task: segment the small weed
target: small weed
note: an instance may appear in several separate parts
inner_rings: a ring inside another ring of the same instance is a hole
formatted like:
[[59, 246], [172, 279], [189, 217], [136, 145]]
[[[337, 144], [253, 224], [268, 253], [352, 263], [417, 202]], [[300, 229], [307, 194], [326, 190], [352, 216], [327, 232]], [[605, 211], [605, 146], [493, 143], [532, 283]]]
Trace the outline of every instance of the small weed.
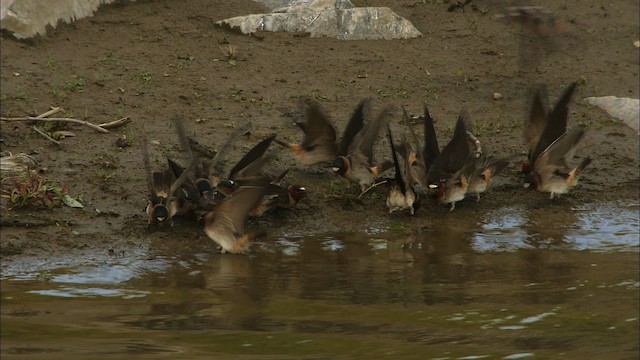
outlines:
[[53, 96], [57, 99], [62, 102], [66, 101], [69, 97], [68, 93], [63, 90], [60, 90], [54, 87], [51, 87], [49, 92], [50, 92], [52, 96]]
[[183, 69], [187, 66], [182, 62], [177, 62], [179, 63], [172, 63], [168, 65], [169, 67], [179, 69]]
[[237, 65], [237, 48], [234, 46], [230, 44], [225, 44], [228, 45], [224, 47], [220, 44], [219, 47], [222, 52], [225, 56], [227, 60], [227, 61], [230, 65], [235, 66]]
[[148, 83], [152, 80], [152, 75], [150, 72], [146, 71], [141, 71], [138, 75], [139, 79], [146, 85]]
[[1, 193], [2, 207], [9, 210], [26, 207], [39, 209], [60, 207], [62, 203], [62, 197], [69, 192], [67, 186], [62, 186], [48, 182], [43, 177], [36, 173], [31, 173], [19, 181], [15, 179], [10, 186], [2, 186]]
[[581, 75], [578, 81], [579, 86], [580, 85], [584, 85], [587, 84], [587, 76], [585, 75]]
[[244, 90], [238, 88], [234, 86], [229, 89], [229, 90], [231, 94], [231, 98], [235, 101], [239, 102], [246, 101], [247, 99], [245, 95], [243, 94]]
[[48, 59], [46, 64], [47, 68], [51, 69], [52, 70], [56, 70], [58, 67], [57, 61], [54, 59]]
[[70, 80], [65, 83], [65, 89], [71, 92], [78, 92], [78, 93], [82, 92], [84, 88], [85, 82], [83, 78], [78, 76], [74, 76], [74, 78]]
[[97, 178], [103, 182], [107, 182], [116, 176], [117, 174], [115, 170], [99, 169], [95, 172]]
[[323, 94], [318, 91], [312, 91], [311, 96], [315, 101], [329, 101], [329, 97], [327, 95]]
[[396, 96], [402, 98], [406, 99], [408, 96], [408, 91], [401, 89], [400, 89], [396, 91]]
[[385, 98], [389, 96], [387, 95], [389, 95], [387, 91], [383, 89], [378, 89], [376, 92], [379, 96]]
[[113, 55], [113, 53], [111, 52], [109, 52], [107, 53], [99, 59], [101, 62], [105, 62], [112, 59]]

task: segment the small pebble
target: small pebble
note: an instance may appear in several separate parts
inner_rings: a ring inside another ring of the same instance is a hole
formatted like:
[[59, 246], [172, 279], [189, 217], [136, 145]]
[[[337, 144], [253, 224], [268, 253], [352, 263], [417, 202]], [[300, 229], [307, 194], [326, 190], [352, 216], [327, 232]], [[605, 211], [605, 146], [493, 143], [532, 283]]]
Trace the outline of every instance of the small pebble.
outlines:
[[503, 96], [501, 93], [495, 92], [493, 94], [493, 99], [496, 100], [500, 100], [504, 97]]

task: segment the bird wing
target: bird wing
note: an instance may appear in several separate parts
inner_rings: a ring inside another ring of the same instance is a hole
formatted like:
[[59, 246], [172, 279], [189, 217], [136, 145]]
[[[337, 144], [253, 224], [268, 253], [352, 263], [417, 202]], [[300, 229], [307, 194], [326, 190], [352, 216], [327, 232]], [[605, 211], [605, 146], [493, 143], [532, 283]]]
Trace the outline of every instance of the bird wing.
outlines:
[[306, 102], [305, 121], [306, 122], [298, 124], [303, 131], [305, 135], [301, 144], [305, 150], [310, 150], [318, 146], [328, 146], [332, 147], [332, 151], [335, 152], [336, 134], [335, 128], [326, 112], [319, 103], [308, 98]]
[[390, 114], [390, 109], [386, 106], [376, 117], [371, 119], [361, 131], [358, 135], [359, 139], [358, 143], [355, 142], [354, 152], [360, 152], [366, 160], [365, 163], [370, 166], [373, 166], [373, 150], [376, 140], [378, 139], [381, 127], [385, 126], [388, 122]]
[[364, 118], [370, 111], [372, 100], [368, 98], [360, 102], [353, 113], [342, 135], [342, 138], [338, 147], [338, 155], [347, 156], [350, 151], [350, 147], [356, 137], [362, 130], [364, 126]]
[[568, 171], [568, 163], [574, 156], [577, 145], [585, 135], [585, 128], [580, 126], [570, 130], [558, 138], [546, 149], [541, 153], [536, 162], [535, 167], [536, 172], [541, 176], [545, 174], [552, 173], [558, 170], [561, 171]]
[[245, 134], [251, 130], [252, 125], [249, 121], [243, 125], [237, 128], [231, 135], [223, 145], [216, 153], [209, 163], [207, 171], [208, 176], [217, 175], [215, 176], [220, 176], [225, 172], [222, 165], [223, 161], [228, 154], [232, 145], [236, 142], [241, 135]]
[[538, 143], [547, 123], [547, 111], [544, 104], [542, 92], [542, 89], [536, 89], [532, 100], [530, 113], [523, 130], [524, 139], [528, 149], [529, 154], [533, 153]]
[[438, 143], [437, 138], [433, 124], [433, 120], [428, 109], [427, 105], [425, 103], [424, 110], [424, 147], [422, 153], [423, 158], [425, 163], [425, 168], [428, 170], [433, 163], [436, 158], [440, 155], [440, 151]]
[[557, 139], [566, 132], [568, 113], [568, 106], [577, 85], [577, 81], [568, 86], [552, 110], [547, 116], [547, 122], [545, 127], [533, 152], [531, 153], [530, 160], [535, 166], [535, 162], [542, 152], [550, 146]]
[[249, 213], [259, 202], [265, 194], [266, 188], [262, 185], [256, 184], [252, 185], [242, 186], [220, 203], [214, 210], [214, 221], [212, 227], [221, 231], [229, 231], [237, 235], [244, 235], [244, 228], [246, 219]]
[[257, 160], [264, 155], [269, 147], [276, 136], [276, 134], [272, 134], [272, 135], [265, 139], [261, 141], [245, 154], [236, 164], [231, 170], [229, 174], [229, 178], [232, 179], [241, 171]]
[[[395, 178], [396, 182], [400, 187], [403, 195], [405, 193], [406, 185], [403, 179], [402, 172], [394, 144], [392, 133], [389, 125], [387, 122], [386, 126], [388, 139], [389, 140], [392, 156], [395, 169]], [[405, 152], [406, 150], [406, 144], [405, 146]]]

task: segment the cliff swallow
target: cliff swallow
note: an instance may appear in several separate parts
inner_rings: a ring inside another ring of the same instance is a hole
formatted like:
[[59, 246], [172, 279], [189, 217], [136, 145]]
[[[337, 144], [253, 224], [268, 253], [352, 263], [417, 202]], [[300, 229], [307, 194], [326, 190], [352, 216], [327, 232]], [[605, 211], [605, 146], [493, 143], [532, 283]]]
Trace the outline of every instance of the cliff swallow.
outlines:
[[240, 159], [229, 172], [226, 177], [219, 177], [215, 189], [225, 195], [229, 195], [235, 191], [238, 187], [257, 179], [262, 179], [265, 177], [262, 169], [266, 163], [271, 160], [271, 156], [265, 156], [266, 152], [275, 138], [275, 133], [259, 142]]
[[304, 99], [305, 105], [305, 118], [304, 122], [296, 122], [296, 124], [304, 133], [303, 141], [299, 144], [293, 144], [284, 142], [279, 140], [275, 140], [277, 144], [291, 149], [302, 165], [311, 165], [322, 162], [330, 162], [338, 155], [346, 152], [350, 143], [355, 135], [362, 129], [364, 122], [363, 109], [365, 105], [365, 101], [361, 102], [352, 115], [346, 127], [339, 145], [337, 142], [336, 130], [328, 115], [318, 102], [308, 99]]
[[179, 212], [179, 205], [178, 201], [174, 195], [179, 187], [181, 187], [186, 178], [184, 175], [177, 179], [171, 169], [152, 173], [149, 157], [146, 138], [142, 137], [140, 141], [142, 149], [144, 167], [147, 175], [149, 196], [146, 211], [149, 216], [148, 225], [163, 223], [168, 221], [173, 226], [172, 218]]
[[250, 211], [255, 208], [265, 194], [267, 189], [259, 183], [254, 185], [241, 186], [231, 195], [224, 200], [213, 210], [204, 215], [202, 219], [204, 230], [207, 236], [221, 246], [222, 252], [239, 253], [244, 253], [248, 248], [252, 240], [256, 238], [256, 235], [245, 234], [245, 223]]
[[475, 166], [475, 162], [476, 158], [473, 156], [475, 148], [468, 135], [467, 126], [467, 114], [463, 112], [459, 115], [452, 138], [435, 159], [429, 168], [427, 176], [430, 188], [435, 191], [434, 198], [441, 204], [450, 204], [450, 211], [455, 210], [455, 203], [464, 199], [469, 185], [469, 180]]
[[508, 161], [505, 159], [499, 159], [490, 156], [486, 157], [482, 157], [476, 160], [475, 163], [474, 169], [469, 180], [469, 186], [466, 193], [475, 194], [478, 202], [480, 199], [480, 194], [486, 191], [491, 184], [494, 177], [498, 174], [508, 165]]
[[271, 183], [266, 186], [266, 192], [263, 198], [254, 209], [250, 212], [249, 216], [254, 217], [260, 217], [272, 209], [293, 209], [301, 199], [306, 196], [306, 189], [299, 185], [284, 183], [277, 184], [275, 183]]
[[[384, 161], [379, 164], [374, 164], [373, 155], [373, 148], [381, 127], [387, 124], [390, 110], [386, 108], [381, 111], [379, 115], [369, 121], [355, 136], [351, 143], [349, 144], [347, 152], [338, 155], [331, 164], [333, 171], [345, 178], [353, 183], [359, 184], [363, 192], [371, 185], [380, 174], [393, 166], [392, 161]], [[368, 100], [364, 106], [370, 107], [370, 103]]]
[[413, 188], [413, 181], [410, 168], [412, 160], [415, 162], [416, 155], [407, 154], [412, 148], [405, 139], [403, 148], [405, 153], [404, 175], [398, 158], [396, 149], [390, 127], [387, 123], [387, 133], [390, 145], [395, 171], [395, 175], [393, 179], [386, 180], [389, 185], [389, 195], [387, 196], [386, 203], [390, 213], [409, 209], [413, 216], [419, 205], [419, 198], [416, 194]]
[[543, 101], [541, 91], [537, 90], [534, 96], [528, 121], [525, 125], [523, 134], [528, 151], [528, 159], [523, 162], [522, 166], [522, 170], [525, 175], [529, 173], [534, 169], [536, 160], [543, 151], [553, 142], [566, 132], [568, 113], [568, 105], [575, 91], [578, 82], [574, 82], [567, 87], [554, 107], [550, 112], [546, 110]]
[[585, 135], [585, 128], [581, 126], [570, 130], [561, 136], [544, 150], [537, 158], [533, 171], [528, 174], [526, 178], [526, 185], [532, 185], [534, 189], [543, 192], [549, 192], [552, 200], [556, 194], [563, 194], [568, 192], [571, 188], [577, 184], [582, 171], [592, 161], [590, 157], [585, 158], [579, 165], [574, 168], [569, 167], [568, 163], [574, 156], [577, 145]]
[[148, 220], [148, 225], [164, 223], [166, 221], [172, 222], [170, 212], [167, 206], [167, 200], [169, 197], [170, 186], [173, 180], [172, 174], [168, 170], [163, 172], [154, 172], [149, 174], [149, 189], [150, 191], [146, 211], [149, 217]]

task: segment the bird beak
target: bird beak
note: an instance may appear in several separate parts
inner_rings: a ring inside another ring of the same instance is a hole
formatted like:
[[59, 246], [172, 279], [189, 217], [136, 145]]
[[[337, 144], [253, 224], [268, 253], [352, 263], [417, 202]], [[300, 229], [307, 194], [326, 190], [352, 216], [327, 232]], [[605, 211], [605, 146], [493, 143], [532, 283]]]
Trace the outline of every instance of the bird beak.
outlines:
[[339, 172], [340, 170], [340, 168], [338, 167], [332, 167], [332, 170], [335, 172]]
[[524, 188], [528, 188], [532, 185], [529, 183], [524, 183], [523, 186]]

